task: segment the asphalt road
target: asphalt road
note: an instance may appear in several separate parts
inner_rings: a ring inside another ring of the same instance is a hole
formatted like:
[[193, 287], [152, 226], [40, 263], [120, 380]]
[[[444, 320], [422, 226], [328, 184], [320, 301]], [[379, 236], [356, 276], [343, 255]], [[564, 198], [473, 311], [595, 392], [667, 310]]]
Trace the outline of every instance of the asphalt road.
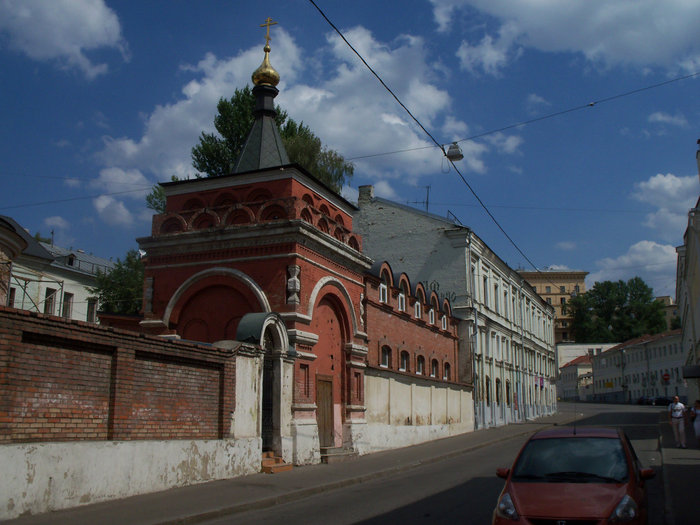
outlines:
[[[417, 467], [393, 476], [378, 479], [321, 494], [291, 503], [229, 516], [206, 522], [210, 524], [238, 524], [281, 523], [285, 525], [342, 524], [360, 523], [369, 525], [389, 523], [416, 524], [481, 524], [490, 523], [491, 515], [504, 481], [495, 476], [495, 468], [510, 465], [526, 438], [516, 438], [486, 446], [449, 459]], [[612, 405], [569, 405], [567, 409], [574, 410], [579, 417], [578, 424], [587, 425], [620, 426], [627, 432], [644, 466], [657, 467], [657, 477], [648, 483], [649, 497], [650, 524], [663, 523], [663, 487], [659, 467], [658, 435], [659, 407]]]

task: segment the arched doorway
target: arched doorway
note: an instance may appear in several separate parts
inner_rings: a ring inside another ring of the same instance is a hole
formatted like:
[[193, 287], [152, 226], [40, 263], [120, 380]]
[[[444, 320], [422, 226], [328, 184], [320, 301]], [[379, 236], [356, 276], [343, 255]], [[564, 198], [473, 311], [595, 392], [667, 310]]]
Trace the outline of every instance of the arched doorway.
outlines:
[[318, 301], [314, 309], [311, 327], [313, 332], [318, 335], [318, 341], [314, 347], [314, 352], [317, 356], [315, 385], [316, 397], [316, 411], [320, 448], [342, 446], [342, 405], [344, 401], [343, 392], [345, 360], [344, 347], [347, 340], [347, 322], [342, 308], [337, 298], [331, 295], [326, 295]]

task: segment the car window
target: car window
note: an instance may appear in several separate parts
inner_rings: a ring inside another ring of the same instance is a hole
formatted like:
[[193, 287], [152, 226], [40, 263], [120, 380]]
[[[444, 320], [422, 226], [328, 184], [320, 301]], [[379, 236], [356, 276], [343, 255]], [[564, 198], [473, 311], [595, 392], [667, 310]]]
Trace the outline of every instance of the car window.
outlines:
[[523, 450], [514, 468], [512, 477], [514, 481], [573, 482], [625, 482], [628, 478], [628, 469], [626, 457], [620, 440], [612, 438], [586, 437], [560, 438], [537, 439], [529, 441]]

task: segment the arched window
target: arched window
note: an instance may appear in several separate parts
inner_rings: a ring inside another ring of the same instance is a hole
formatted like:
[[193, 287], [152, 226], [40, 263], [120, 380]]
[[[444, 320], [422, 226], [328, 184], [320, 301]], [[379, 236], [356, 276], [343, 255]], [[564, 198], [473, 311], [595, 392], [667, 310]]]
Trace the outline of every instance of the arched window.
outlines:
[[409, 371], [409, 355], [407, 351], [402, 351], [400, 355], [400, 365], [399, 370], [404, 371]]
[[381, 351], [381, 356], [380, 365], [381, 367], [390, 368], [391, 366], [391, 348], [387, 346], [382, 346]]
[[441, 326], [443, 330], [447, 330], [447, 316], [445, 315], [443, 315], [441, 321]]
[[416, 364], [416, 374], [419, 375], [424, 375], [425, 371], [425, 358], [422, 356], [418, 356]]
[[434, 325], [435, 323], [435, 311], [432, 307], [429, 311], [429, 321], [431, 325]]
[[380, 303], [386, 304], [388, 301], [388, 293], [389, 277], [386, 271], [382, 271], [381, 276], [381, 282], [379, 288], [379, 299]]
[[439, 365], [437, 360], [434, 358], [431, 362], [431, 366], [430, 375], [432, 377], [438, 377], [438, 371]]
[[398, 310], [402, 312], [406, 312], [406, 301], [407, 293], [405, 281], [400, 284], [400, 290], [398, 296]]
[[452, 380], [451, 375], [451, 367], [449, 363], [445, 363], [444, 368], [443, 380], [451, 381]]
[[422, 318], [422, 312], [421, 303], [419, 299], [417, 298], [414, 304], [414, 314], [415, 318], [420, 319]]

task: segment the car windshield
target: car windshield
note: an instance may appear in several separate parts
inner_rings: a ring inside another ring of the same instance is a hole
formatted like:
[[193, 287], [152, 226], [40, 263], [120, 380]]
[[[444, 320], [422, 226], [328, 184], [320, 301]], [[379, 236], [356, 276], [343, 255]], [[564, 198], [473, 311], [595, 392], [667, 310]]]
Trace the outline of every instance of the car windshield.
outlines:
[[620, 439], [594, 437], [560, 438], [534, 439], [528, 442], [514, 467], [512, 481], [602, 483], [600, 482], [619, 483], [626, 481], [628, 477], [628, 470], [626, 458]]

